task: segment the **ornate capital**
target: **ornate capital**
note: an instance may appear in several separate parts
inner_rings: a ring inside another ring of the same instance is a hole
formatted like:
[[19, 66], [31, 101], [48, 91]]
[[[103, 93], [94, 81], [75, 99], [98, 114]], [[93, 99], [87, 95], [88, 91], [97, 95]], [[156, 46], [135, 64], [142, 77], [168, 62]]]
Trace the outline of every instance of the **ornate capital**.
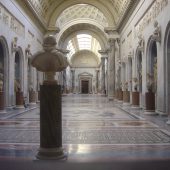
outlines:
[[109, 52], [106, 50], [98, 50], [98, 51], [101, 55], [105, 55]]
[[51, 27], [48, 27], [46, 34], [47, 35], [57, 35], [55, 34], [59, 33], [60, 29], [59, 28], [54, 26], [49, 26]]
[[116, 34], [117, 32], [115, 27], [106, 27], [103, 29], [105, 30], [103, 31], [109, 35]]
[[71, 50], [61, 49], [58, 48], [56, 49], [65, 55], [67, 55], [70, 51]]

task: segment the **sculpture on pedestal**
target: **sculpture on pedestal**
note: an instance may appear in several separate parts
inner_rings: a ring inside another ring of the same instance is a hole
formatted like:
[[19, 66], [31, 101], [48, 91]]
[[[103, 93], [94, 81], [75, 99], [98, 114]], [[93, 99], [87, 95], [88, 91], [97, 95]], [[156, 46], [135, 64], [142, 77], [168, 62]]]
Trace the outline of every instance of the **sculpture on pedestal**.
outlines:
[[40, 86], [40, 148], [36, 157], [39, 159], [61, 159], [65, 157], [65, 155], [64, 151], [62, 147], [62, 128], [61, 101], [61, 87], [62, 86], [58, 85], [57, 80], [55, 80], [55, 73], [58, 72], [63, 71], [68, 65], [67, 59], [66, 58], [62, 53], [57, 50], [56, 49], [56, 40], [54, 36], [50, 35], [49, 35], [44, 38], [43, 45], [43, 50], [32, 56], [31, 62], [32, 66], [36, 68], [37, 70], [45, 73], [45, 79], [43, 83], [44, 84]]

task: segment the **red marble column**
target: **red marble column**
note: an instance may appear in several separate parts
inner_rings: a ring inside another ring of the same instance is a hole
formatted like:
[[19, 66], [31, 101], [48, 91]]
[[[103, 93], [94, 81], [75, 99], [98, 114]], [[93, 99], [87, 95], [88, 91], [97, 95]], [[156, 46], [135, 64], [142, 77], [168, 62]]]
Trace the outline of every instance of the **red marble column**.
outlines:
[[62, 111], [61, 100], [62, 102], [61, 95], [61, 86], [59, 85], [45, 85], [45, 84], [40, 86], [40, 148], [38, 152], [36, 157], [39, 159], [61, 159], [65, 157], [66, 156], [64, 151], [62, 147]]

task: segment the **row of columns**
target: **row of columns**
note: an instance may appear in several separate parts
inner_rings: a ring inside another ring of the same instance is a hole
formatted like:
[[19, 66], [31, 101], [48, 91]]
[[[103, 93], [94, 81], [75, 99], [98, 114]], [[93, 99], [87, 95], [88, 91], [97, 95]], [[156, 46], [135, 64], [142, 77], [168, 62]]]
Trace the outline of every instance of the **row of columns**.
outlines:
[[[106, 94], [106, 90], [107, 91], [107, 95], [109, 100], [113, 100], [115, 96], [115, 43], [117, 38], [111, 38], [111, 36], [108, 40], [108, 45], [109, 45], [108, 49], [104, 50], [99, 50], [99, 54], [100, 53], [102, 57], [101, 58], [101, 89], [103, 94]], [[104, 31], [110, 35], [110, 31], [113, 31], [111, 30]], [[106, 75], [106, 69], [107, 71], [107, 78]], [[106, 63], [106, 59], [107, 61], [107, 66]], [[106, 85], [106, 81], [107, 83], [107, 88]]]

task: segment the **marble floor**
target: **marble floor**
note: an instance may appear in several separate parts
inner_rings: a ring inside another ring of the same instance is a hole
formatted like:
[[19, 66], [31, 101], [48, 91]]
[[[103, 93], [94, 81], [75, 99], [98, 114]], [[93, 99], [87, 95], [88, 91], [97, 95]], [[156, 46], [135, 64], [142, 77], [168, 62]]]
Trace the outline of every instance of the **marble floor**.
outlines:
[[[112, 101], [108, 102], [107, 98], [100, 95], [75, 95], [71, 94], [62, 97], [63, 137], [63, 147], [68, 154], [67, 159], [63, 160], [65, 162], [104, 162], [102, 163], [111, 162], [117, 160], [130, 161], [128, 160], [137, 161], [143, 161], [166, 160], [170, 161], [170, 126], [166, 125], [167, 117], [165, 116], [144, 116], [143, 110], [136, 108], [132, 108], [129, 106], [125, 106], [120, 103]], [[25, 110], [18, 110], [5, 114], [0, 114], [0, 160], [8, 161], [9, 160], [35, 160], [35, 156], [39, 147], [39, 108], [37, 104], [37, 107]]]

